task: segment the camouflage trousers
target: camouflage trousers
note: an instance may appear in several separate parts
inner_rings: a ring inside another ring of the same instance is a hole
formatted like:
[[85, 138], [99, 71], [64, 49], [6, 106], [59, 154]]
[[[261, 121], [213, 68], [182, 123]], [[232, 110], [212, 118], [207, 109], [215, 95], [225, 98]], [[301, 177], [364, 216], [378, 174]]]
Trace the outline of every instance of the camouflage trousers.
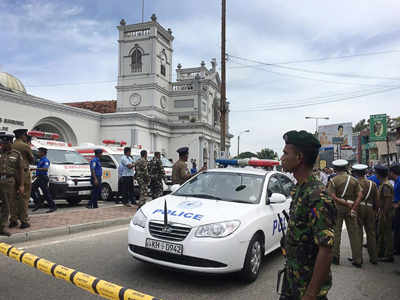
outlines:
[[358, 264], [362, 264], [362, 234], [360, 225], [356, 217], [352, 217], [350, 214], [350, 208], [341, 205], [337, 205], [337, 215], [335, 229], [335, 237], [333, 251], [333, 257], [340, 259], [340, 250], [343, 221], [345, 222], [350, 242], [352, 253], [352, 257], [354, 262]]
[[[301, 287], [297, 285], [293, 275], [288, 272], [289, 273], [285, 273], [283, 280], [282, 289], [281, 291], [279, 300], [301, 300], [305, 291], [306, 287]], [[328, 299], [326, 295], [322, 296], [317, 296], [316, 299], [319, 300], [326, 300]]]
[[[362, 204], [358, 208], [358, 216], [361, 227], [365, 229], [367, 241], [367, 246], [369, 257], [371, 262], [377, 262], [377, 247], [376, 240], [375, 211], [372, 207]], [[360, 241], [362, 244], [362, 236]]]
[[163, 186], [162, 181], [156, 181], [152, 180], [150, 187], [152, 199], [155, 199], [161, 197], [163, 194]]
[[145, 204], [148, 196], [148, 182], [141, 178], [137, 178], [137, 180], [139, 187], [139, 194], [140, 192], [138, 204], [141, 205]]
[[24, 175], [24, 193], [23, 195], [17, 194], [16, 197], [16, 201], [11, 202], [10, 205], [10, 222], [17, 222], [19, 219], [21, 223], [28, 223], [28, 207], [31, 194], [32, 185], [30, 172], [25, 172]]
[[13, 178], [8, 178], [8, 179], [1, 181], [0, 182], [0, 200], [1, 204], [0, 215], [0, 232], [2, 232], [5, 226], [8, 225], [9, 211], [9, 205], [10, 203], [15, 201], [16, 194], [16, 190], [15, 179]]

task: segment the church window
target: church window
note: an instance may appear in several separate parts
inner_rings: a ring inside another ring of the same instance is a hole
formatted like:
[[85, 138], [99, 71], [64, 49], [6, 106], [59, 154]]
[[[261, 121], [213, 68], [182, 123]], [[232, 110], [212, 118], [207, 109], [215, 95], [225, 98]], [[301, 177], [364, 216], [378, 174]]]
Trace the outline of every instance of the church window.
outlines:
[[165, 50], [163, 50], [161, 54], [160, 65], [160, 73], [164, 76], [166, 76], [166, 66], [167, 58], [165, 52]]
[[143, 72], [142, 71], [142, 54], [139, 49], [134, 49], [131, 56], [131, 69], [133, 73]]

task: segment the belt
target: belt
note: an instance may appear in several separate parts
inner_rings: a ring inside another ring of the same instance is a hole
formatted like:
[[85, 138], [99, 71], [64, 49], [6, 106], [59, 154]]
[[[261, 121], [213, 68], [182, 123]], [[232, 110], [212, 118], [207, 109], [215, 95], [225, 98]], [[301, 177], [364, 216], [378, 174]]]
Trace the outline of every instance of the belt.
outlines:
[[354, 204], [354, 201], [350, 200], [346, 200], [347, 204], [348, 203]]
[[361, 205], [373, 207], [373, 204], [369, 203], [361, 203]]

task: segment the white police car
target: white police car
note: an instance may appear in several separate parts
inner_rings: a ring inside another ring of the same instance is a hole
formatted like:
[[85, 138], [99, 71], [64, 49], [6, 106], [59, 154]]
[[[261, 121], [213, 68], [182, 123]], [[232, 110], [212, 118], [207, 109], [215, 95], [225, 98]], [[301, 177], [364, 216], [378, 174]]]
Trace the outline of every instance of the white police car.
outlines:
[[289, 211], [291, 198], [289, 192], [293, 183], [285, 174], [274, 171], [269, 172], [257, 169], [230, 168], [209, 170], [198, 175], [188, 181], [171, 194], [149, 202], [136, 212], [130, 224], [128, 234], [128, 250], [133, 257], [139, 260], [173, 268], [209, 273], [224, 273], [240, 271], [243, 278], [247, 281], [253, 281], [257, 278], [263, 256], [280, 247], [280, 240], [282, 236], [278, 213], [281, 217], [283, 230], [286, 228], [286, 220], [282, 214], [283, 210]]

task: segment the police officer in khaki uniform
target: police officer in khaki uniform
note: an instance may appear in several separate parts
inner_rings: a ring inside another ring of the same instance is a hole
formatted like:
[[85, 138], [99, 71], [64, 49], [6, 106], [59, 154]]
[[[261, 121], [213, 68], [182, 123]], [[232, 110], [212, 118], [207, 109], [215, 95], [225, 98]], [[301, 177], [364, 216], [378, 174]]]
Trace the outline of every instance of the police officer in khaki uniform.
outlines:
[[385, 166], [380, 165], [376, 165], [374, 169], [380, 183], [378, 192], [379, 198], [379, 204], [380, 208], [379, 212], [378, 231], [378, 253], [379, 261], [386, 262], [394, 262], [393, 251], [392, 221], [393, 215], [393, 209], [392, 204], [394, 195], [394, 191], [393, 187], [389, 181], [388, 178], [389, 169]]
[[[22, 156], [18, 151], [11, 148], [11, 144], [14, 136], [4, 133], [0, 135], [0, 200], [1, 204], [0, 217], [0, 235], [10, 236], [11, 234], [5, 228], [8, 222], [9, 214], [9, 206], [10, 202], [15, 201], [16, 193], [23, 195], [24, 193], [24, 166]], [[18, 181], [18, 187], [16, 184]]]
[[188, 147], [183, 147], [176, 150], [179, 155], [179, 160], [173, 165], [172, 172], [172, 183], [181, 185], [182, 184], [186, 181], [192, 176], [189, 171], [187, 166], [186, 163], [188, 159], [189, 149]]
[[348, 165], [348, 160], [339, 159], [332, 162], [337, 175], [330, 180], [328, 184], [328, 193], [335, 202], [337, 209], [337, 215], [335, 231], [335, 239], [332, 263], [335, 264], [340, 264], [340, 246], [343, 221], [345, 221], [351, 245], [353, 262], [351, 263], [356, 267], [361, 268], [362, 260], [361, 229], [357, 219], [357, 210], [362, 197], [362, 190], [360, 185], [354, 177], [346, 173], [346, 169]]
[[31, 180], [31, 175], [29, 165], [32, 165], [34, 163], [34, 159], [31, 148], [27, 143], [28, 140], [27, 129], [18, 129], [14, 131], [16, 140], [15, 140], [11, 148], [20, 152], [23, 158], [24, 168], [24, 195], [17, 195], [16, 201], [10, 203], [10, 221], [9, 226], [10, 228], [18, 226], [18, 219], [20, 220], [21, 224], [20, 228], [22, 229], [30, 227], [30, 224], [28, 222], [28, 207], [29, 201], [31, 194], [31, 189], [32, 185]]
[[[378, 201], [378, 190], [376, 184], [372, 181], [367, 179], [365, 175], [368, 168], [368, 166], [363, 164], [356, 164], [352, 166], [352, 174], [358, 181], [361, 186], [363, 196], [357, 212], [361, 228], [361, 234], [364, 227], [367, 239], [367, 247], [370, 260], [371, 264], [377, 264], [376, 230], [375, 225], [376, 218], [378, 206], [377, 199]], [[360, 240], [362, 243], [362, 238]]]

